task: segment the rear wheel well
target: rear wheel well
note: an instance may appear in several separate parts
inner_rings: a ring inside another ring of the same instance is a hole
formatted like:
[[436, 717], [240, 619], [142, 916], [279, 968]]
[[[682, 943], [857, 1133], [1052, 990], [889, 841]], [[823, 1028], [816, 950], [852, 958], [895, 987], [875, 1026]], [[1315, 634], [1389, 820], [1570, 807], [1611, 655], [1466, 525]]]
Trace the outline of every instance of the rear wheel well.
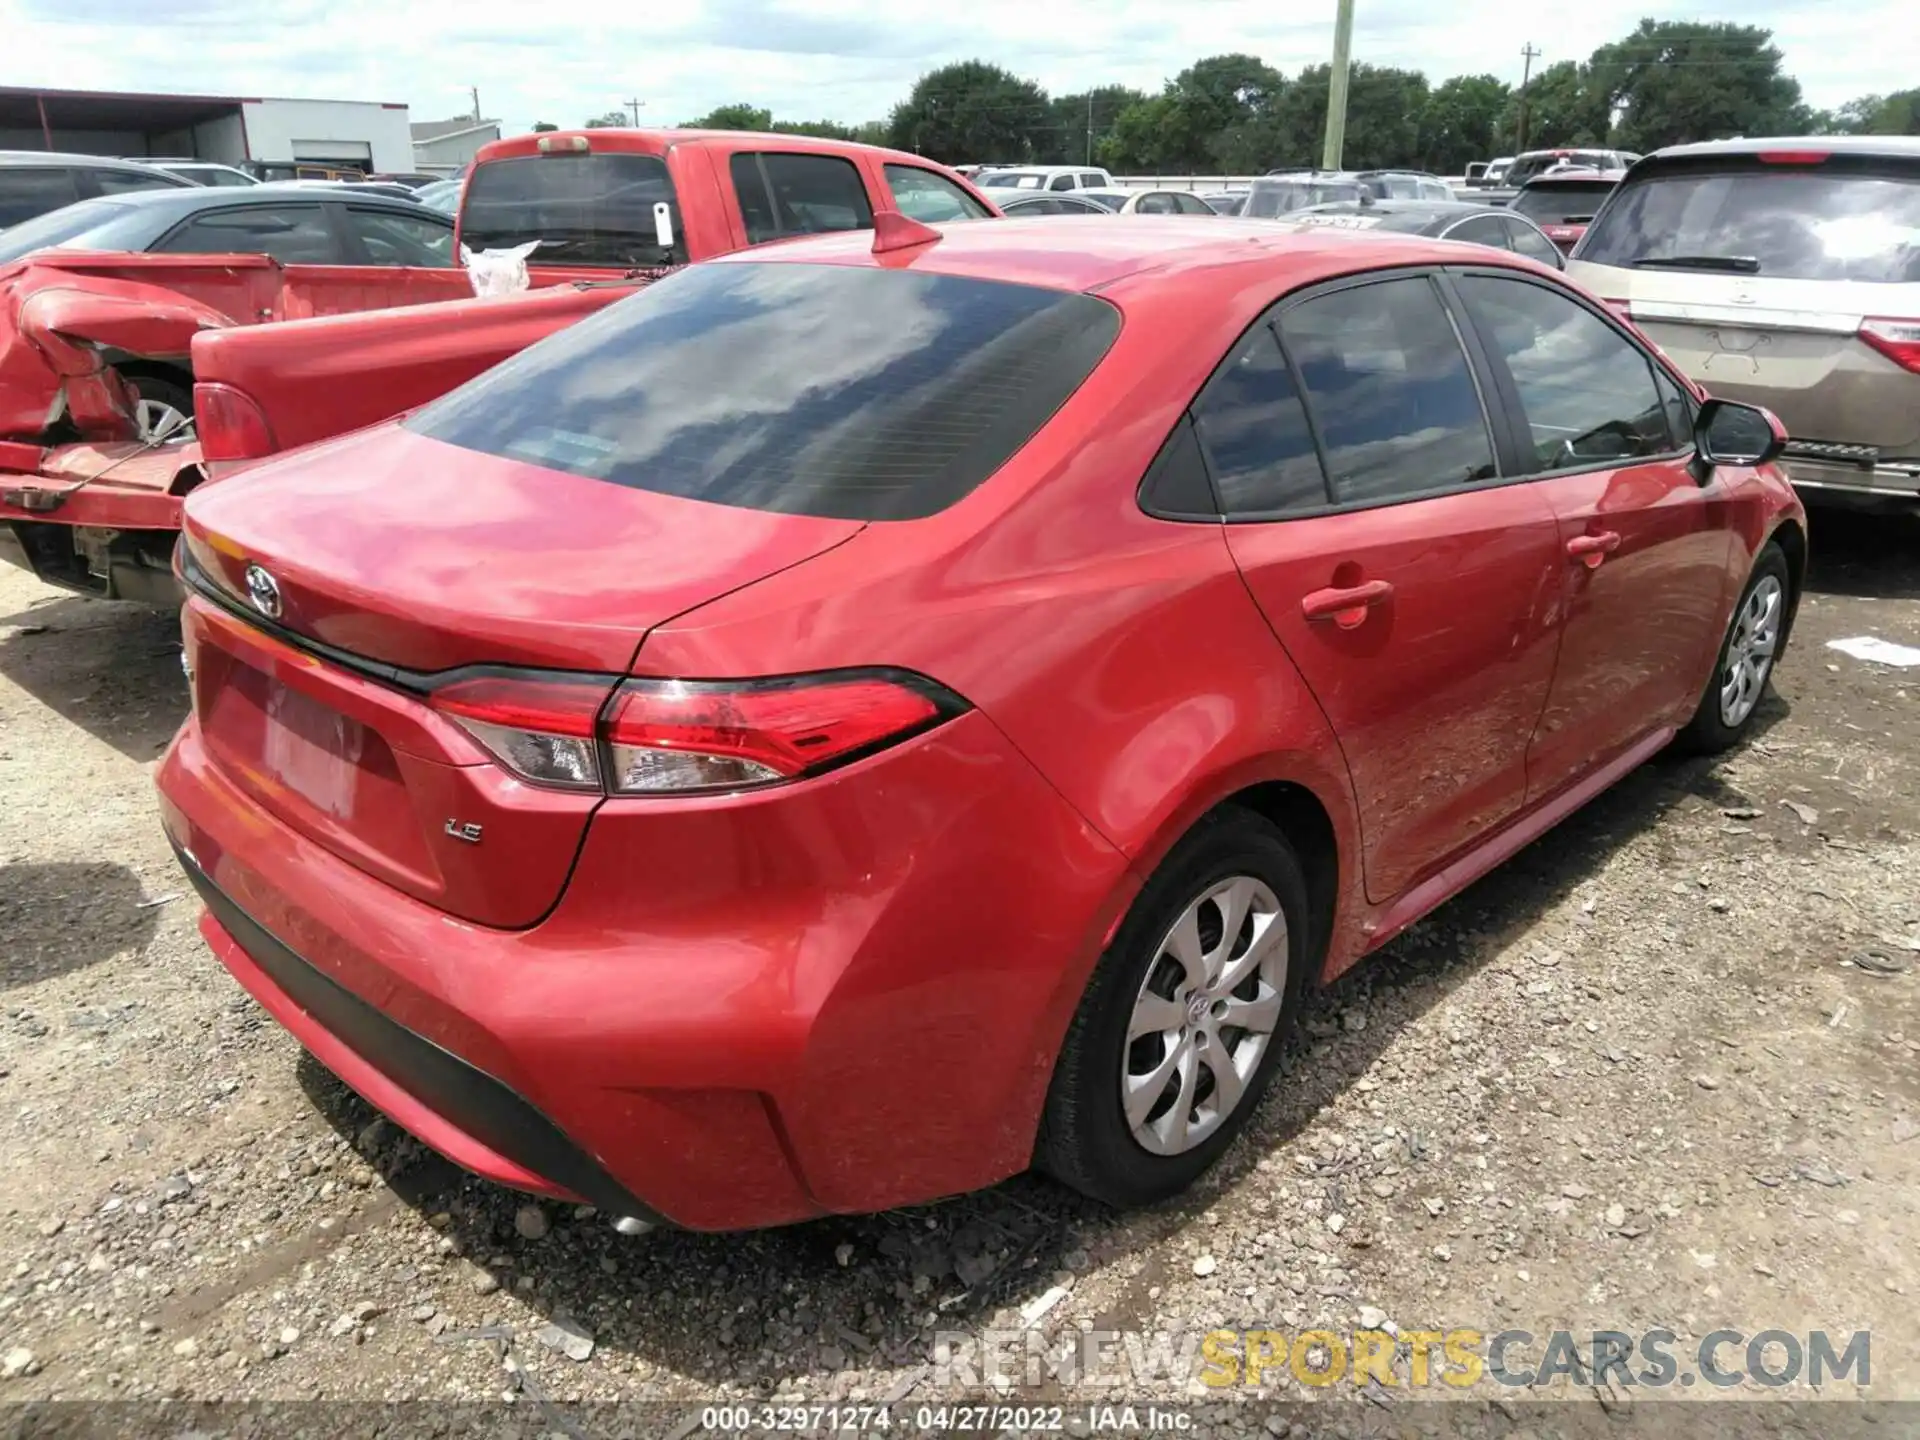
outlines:
[[1339, 888], [1339, 854], [1336, 834], [1329, 814], [1313, 792], [1295, 783], [1274, 781], [1251, 786], [1230, 796], [1223, 804], [1236, 805], [1259, 814], [1282, 831], [1292, 847], [1304, 874], [1315, 929], [1311, 953], [1322, 958], [1330, 936]]
[[113, 368], [129, 381], [143, 377], [169, 382], [182, 387], [191, 393], [195, 382], [190, 366], [154, 360], [132, 360], [116, 363]]

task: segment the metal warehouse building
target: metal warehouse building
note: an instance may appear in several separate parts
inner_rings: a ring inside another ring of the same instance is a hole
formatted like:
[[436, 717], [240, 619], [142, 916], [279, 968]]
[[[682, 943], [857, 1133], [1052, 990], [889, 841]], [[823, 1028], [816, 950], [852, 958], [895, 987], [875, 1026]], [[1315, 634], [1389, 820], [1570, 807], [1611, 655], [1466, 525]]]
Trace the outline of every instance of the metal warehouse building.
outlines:
[[370, 102], [137, 94], [0, 87], [0, 149], [56, 151], [128, 157], [191, 157], [237, 165], [246, 160], [304, 162], [372, 172], [406, 172], [415, 168], [407, 105]]

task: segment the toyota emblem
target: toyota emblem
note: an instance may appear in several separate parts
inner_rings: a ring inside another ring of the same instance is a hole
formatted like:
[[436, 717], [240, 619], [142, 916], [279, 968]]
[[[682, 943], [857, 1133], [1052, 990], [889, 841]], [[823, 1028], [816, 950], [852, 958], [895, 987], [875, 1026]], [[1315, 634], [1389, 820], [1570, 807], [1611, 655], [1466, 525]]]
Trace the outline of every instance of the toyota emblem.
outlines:
[[248, 564], [244, 577], [249, 601], [257, 611], [269, 619], [278, 620], [282, 613], [282, 597], [278, 583], [272, 575], [257, 564]]

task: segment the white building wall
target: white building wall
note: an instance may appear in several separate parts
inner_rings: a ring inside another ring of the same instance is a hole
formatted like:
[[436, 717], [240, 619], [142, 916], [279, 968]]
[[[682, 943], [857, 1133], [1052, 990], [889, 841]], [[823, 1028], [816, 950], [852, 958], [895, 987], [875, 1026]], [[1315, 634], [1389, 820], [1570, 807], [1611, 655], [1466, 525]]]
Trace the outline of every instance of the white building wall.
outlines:
[[365, 146], [372, 170], [378, 172], [407, 172], [413, 169], [411, 132], [407, 107], [368, 102], [317, 101], [266, 99], [243, 104], [249, 158], [281, 161], [343, 159]]

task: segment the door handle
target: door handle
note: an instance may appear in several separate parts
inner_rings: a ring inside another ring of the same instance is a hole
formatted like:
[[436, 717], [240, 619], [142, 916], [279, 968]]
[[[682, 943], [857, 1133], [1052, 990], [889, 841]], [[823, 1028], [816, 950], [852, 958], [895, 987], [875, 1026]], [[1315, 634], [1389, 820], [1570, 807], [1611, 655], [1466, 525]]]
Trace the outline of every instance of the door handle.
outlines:
[[1569, 557], [1581, 561], [1588, 569], [1597, 569], [1606, 556], [1618, 550], [1622, 537], [1616, 532], [1607, 531], [1596, 534], [1575, 536], [1567, 541], [1566, 548]]
[[1364, 623], [1371, 608], [1389, 599], [1393, 593], [1393, 586], [1385, 580], [1374, 580], [1350, 587], [1328, 588], [1308, 593], [1301, 601], [1302, 612], [1309, 621], [1331, 620], [1340, 629], [1353, 629]]

